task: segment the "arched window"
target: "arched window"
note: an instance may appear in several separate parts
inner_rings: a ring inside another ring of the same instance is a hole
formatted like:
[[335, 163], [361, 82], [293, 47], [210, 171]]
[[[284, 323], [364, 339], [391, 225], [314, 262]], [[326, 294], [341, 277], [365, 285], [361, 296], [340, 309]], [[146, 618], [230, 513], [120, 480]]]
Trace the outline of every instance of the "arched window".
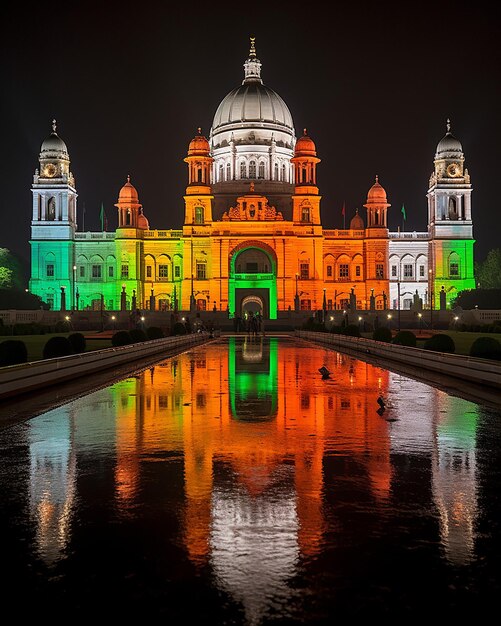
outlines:
[[219, 182], [223, 181], [224, 179], [224, 169], [222, 164], [220, 164], [219, 169]]
[[281, 179], [284, 183], [286, 180], [286, 169], [285, 164], [282, 164], [281, 175]]
[[253, 160], [251, 160], [249, 164], [249, 178], [254, 179], [256, 178], [256, 162]]
[[279, 177], [279, 168], [277, 163], [275, 163], [274, 170], [274, 180], [278, 181]]
[[240, 164], [240, 178], [243, 179], [247, 178], [246, 163], [242, 161]]
[[452, 279], [456, 279], [460, 278], [460, 261], [458, 253], [451, 253], [449, 260], [449, 277]]
[[229, 163], [226, 166], [226, 180], [229, 181], [231, 180], [231, 167]]
[[195, 209], [195, 223], [198, 224], [203, 224], [204, 222], [204, 207], [200, 206], [196, 206]]
[[197, 170], [197, 182], [202, 182], [202, 170], [203, 169], [199, 168]]
[[48, 202], [48, 206], [47, 219], [50, 221], [55, 221], [56, 217], [56, 201], [54, 197], [51, 197]]
[[457, 220], [458, 218], [457, 206], [457, 202], [456, 198], [452, 197], [450, 197], [448, 203], [448, 216], [450, 220]]
[[301, 209], [301, 221], [304, 222], [310, 222], [310, 207], [306, 206], [303, 206]]
[[258, 174], [259, 179], [264, 179], [265, 177], [265, 165], [262, 161], [259, 165], [259, 176]]

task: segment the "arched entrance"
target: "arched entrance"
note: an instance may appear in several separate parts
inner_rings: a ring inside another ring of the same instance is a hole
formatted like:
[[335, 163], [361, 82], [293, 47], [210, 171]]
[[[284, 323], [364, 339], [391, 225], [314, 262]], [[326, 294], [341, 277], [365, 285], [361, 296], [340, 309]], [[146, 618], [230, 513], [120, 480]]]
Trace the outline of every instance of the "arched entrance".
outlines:
[[263, 300], [259, 296], [255, 295], [248, 295], [243, 298], [241, 306], [242, 310], [242, 317], [246, 318], [249, 313], [252, 313], [254, 316], [259, 313], [263, 317], [264, 307]]
[[277, 296], [276, 273], [277, 262], [274, 250], [266, 242], [248, 241], [240, 244], [230, 253], [229, 262], [229, 310], [237, 316], [244, 318], [251, 312], [255, 314], [259, 312], [263, 319], [277, 319]]

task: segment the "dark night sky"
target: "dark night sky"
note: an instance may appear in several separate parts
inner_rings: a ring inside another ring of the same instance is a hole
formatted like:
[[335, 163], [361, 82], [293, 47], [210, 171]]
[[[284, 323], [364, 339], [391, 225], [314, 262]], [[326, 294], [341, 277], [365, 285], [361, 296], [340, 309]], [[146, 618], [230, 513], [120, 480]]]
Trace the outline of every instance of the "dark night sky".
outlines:
[[292, 113], [297, 137], [306, 126], [322, 161], [318, 167], [323, 227], [342, 227], [341, 207], [346, 202], [348, 221], [357, 206], [365, 217], [363, 205], [376, 173], [388, 196], [390, 229], [401, 225], [401, 205], [405, 204], [407, 215], [406, 230], [426, 230], [427, 218], [426, 194], [436, 146], [446, 130], [446, 118], [451, 117], [453, 133], [462, 143], [473, 186], [473, 214], [477, 261], [484, 258], [489, 250], [500, 246], [497, 213], [501, 141], [500, 6], [487, 10], [484, 3], [328, 3], [208, 3], [171, 8], [170, 2], [109, 2], [42, 3], [29, 10], [21, 3], [2, 14], [1, 64], [3, 143], [1, 153], [2, 190], [0, 210], [7, 222], [0, 235], [0, 243], [22, 258], [28, 268], [31, 209], [31, 185], [42, 141], [50, 133], [52, 117], [58, 120], [58, 132], [68, 146], [79, 197], [79, 229], [84, 202], [86, 207], [85, 230], [100, 230], [99, 209], [103, 201], [111, 231], [116, 225], [115, 200], [129, 173], [152, 228], [181, 228], [184, 215], [183, 195], [188, 177], [183, 157], [198, 126], [208, 135], [215, 109], [226, 94], [241, 83], [251, 35], [255, 36], [264, 82], [284, 98]]

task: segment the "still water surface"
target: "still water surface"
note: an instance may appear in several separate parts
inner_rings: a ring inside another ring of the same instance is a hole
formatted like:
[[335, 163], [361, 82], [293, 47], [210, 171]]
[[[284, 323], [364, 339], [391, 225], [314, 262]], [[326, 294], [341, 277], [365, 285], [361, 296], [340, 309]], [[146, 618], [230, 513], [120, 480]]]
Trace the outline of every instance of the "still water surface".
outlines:
[[[276, 338], [228, 339], [172, 357], [132, 377], [0, 431], [0, 463], [3, 611], [16, 608], [18, 617], [47, 617], [54, 621], [162, 619], [164, 624], [331, 624], [341, 619], [362, 617], [481, 618], [498, 604], [500, 588], [501, 412], [448, 394], [406, 377], [308, 343]], [[388, 409], [380, 416], [376, 399], [382, 393]], [[325, 363], [333, 374], [324, 381], [317, 370]]]

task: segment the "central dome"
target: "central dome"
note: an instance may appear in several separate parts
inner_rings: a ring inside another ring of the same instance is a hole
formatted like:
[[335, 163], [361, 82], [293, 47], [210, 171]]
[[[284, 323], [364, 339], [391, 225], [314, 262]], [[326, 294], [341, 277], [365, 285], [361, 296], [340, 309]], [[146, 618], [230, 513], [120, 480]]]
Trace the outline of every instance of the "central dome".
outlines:
[[241, 84], [226, 95], [216, 110], [209, 138], [210, 152], [212, 159], [212, 188], [215, 199], [213, 215], [217, 220], [232, 206], [235, 198], [248, 193], [250, 180], [255, 186], [255, 192], [267, 196], [271, 206], [282, 212], [289, 212], [293, 187], [293, 167], [291, 161], [293, 157], [296, 140], [291, 112], [284, 101], [274, 90], [263, 84], [261, 76], [261, 62], [257, 57], [252, 37], [248, 58], [244, 62], [244, 77]]
[[249, 56], [244, 64], [244, 79], [241, 85], [230, 92], [223, 100], [216, 111], [211, 132], [215, 133], [223, 126], [235, 124], [239, 127], [246, 122], [275, 125], [286, 128], [289, 132], [294, 130], [292, 116], [283, 99], [272, 89], [264, 85], [261, 76], [261, 63], [256, 54], [254, 38], [251, 38], [251, 45]]
[[272, 89], [259, 82], [244, 82], [242, 85], [230, 92], [220, 104], [215, 114], [213, 122], [213, 132], [221, 127], [230, 124], [241, 124], [247, 122], [269, 123], [284, 126], [289, 130], [293, 130], [293, 123], [292, 116], [284, 100]]

